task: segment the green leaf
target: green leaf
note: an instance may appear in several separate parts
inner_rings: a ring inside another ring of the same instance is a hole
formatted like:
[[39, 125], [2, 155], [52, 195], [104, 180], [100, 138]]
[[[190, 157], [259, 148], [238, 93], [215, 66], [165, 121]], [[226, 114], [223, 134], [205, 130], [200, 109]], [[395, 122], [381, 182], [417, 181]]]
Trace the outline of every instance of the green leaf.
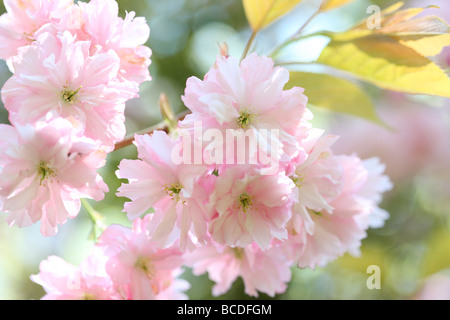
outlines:
[[291, 11], [294, 7], [303, 0], [243, 0], [243, 4], [246, 16], [249, 23], [253, 31], [257, 31], [265, 27], [280, 17], [286, 14]]
[[314, 106], [327, 109], [338, 112], [349, 114], [360, 117], [379, 124], [385, 125], [377, 115], [371, 100], [359, 86], [348, 80], [325, 74], [298, 72], [290, 71], [290, 79], [286, 86], [286, 90], [296, 86], [301, 87], [305, 89], [305, 94], [308, 98], [308, 102]]
[[450, 97], [450, 80], [443, 70], [428, 59], [411, 48], [403, 45], [388, 35], [378, 34], [372, 34], [362, 37], [344, 37], [340, 35], [335, 37], [331, 36], [331, 40], [327, 47], [323, 50], [317, 62], [349, 73], [361, 79], [385, 89], [415, 94], [424, 94]]

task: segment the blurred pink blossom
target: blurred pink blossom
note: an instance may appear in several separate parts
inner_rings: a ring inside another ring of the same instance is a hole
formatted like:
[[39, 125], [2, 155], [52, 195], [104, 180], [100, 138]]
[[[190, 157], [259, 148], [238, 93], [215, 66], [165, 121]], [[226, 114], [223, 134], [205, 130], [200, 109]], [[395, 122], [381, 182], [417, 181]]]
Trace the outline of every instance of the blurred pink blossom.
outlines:
[[56, 256], [51, 256], [40, 263], [40, 273], [31, 276], [31, 280], [45, 288], [46, 294], [40, 299], [45, 300], [119, 300], [123, 298], [115, 288], [113, 283], [107, 275], [105, 268], [106, 256], [102, 255], [99, 250], [97, 254], [93, 254], [83, 261], [79, 267], [73, 265]]
[[450, 300], [450, 274], [448, 270], [444, 270], [432, 275], [425, 279], [421, 288], [417, 294], [412, 298], [415, 300]]
[[378, 110], [380, 116], [392, 129], [387, 128], [358, 119], [349, 119], [343, 124], [334, 124], [331, 129], [341, 137], [334, 146], [334, 150], [338, 153], [355, 153], [362, 158], [379, 157], [386, 166], [386, 173], [395, 182], [408, 181], [421, 172], [432, 166], [447, 168], [450, 157], [450, 151], [447, 138], [450, 134], [450, 112], [446, 106], [441, 108], [415, 103], [403, 95], [399, 94], [392, 94], [380, 102]]

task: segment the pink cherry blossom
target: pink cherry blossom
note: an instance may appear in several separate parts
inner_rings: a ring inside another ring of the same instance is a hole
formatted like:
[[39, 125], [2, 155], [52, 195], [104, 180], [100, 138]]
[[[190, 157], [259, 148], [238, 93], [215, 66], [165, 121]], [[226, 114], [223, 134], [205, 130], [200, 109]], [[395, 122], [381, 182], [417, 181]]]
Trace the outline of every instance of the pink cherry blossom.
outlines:
[[50, 33], [42, 33], [31, 46], [25, 47], [20, 57], [14, 60], [15, 73], [6, 83], [2, 90], [2, 98], [6, 108], [10, 114], [10, 119], [13, 124], [26, 124], [47, 117], [63, 117], [70, 120], [76, 127], [81, 127], [87, 137], [101, 141], [110, 148], [125, 135], [124, 116], [124, 104], [133, 94], [133, 88], [116, 80], [119, 66], [119, 59], [116, 53], [112, 51], [93, 55], [89, 55], [89, 42], [77, 41], [70, 33], [66, 32], [57, 37]]
[[79, 267], [73, 265], [56, 256], [51, 256], [40, 263], [40, 273], [31, 276], [31, 280], [40, 285], [45, 289], [46, 293], [42, 300], [119, 300], [123, 298], [115, 288], [113, 283], [107, 274], [105, 269], [106, 257], [98, 249], [96, 253], [91, 255], [81, 263]]
[[113, 225], [107, 228], [100, 237], [98, 241], [97, 246], [104, 249], [108, 259], [106, 263], [106, 271], [121, 294], [129, 300], [149, 300], [166, 298], [173, 299], [177, 298], [186, 299], [180, 290], [188, 289], [184, 281], [175, 279], [180, 273], [180, 268], [184, 261], [181, 253], [177, 248], [173, 247], [162, 248], [155, 242], [150, 239], [147, 227], [150, 217], [148, 216], [143, 219], [135, 219], [132, 229], [117, 225]]
[[[355, 156], [329, 156], [333, 161], [337, 161], [332, 167], [340, 168], [341, 174], [336, 176], [339, 185], [338, 194], [333, 192], [333, 197], [327, 202], [328, 207], [311, 207], [307, 202], [294, 204], [294, 215], [300, 215], [292, 221], [293, 235], [300, 234], [302, 237], [296, 237], [297, 241], [302, 242], [302, 251], [297, 260], [299, 266], [313, 268], [317, 266], [323, 266], [347, 252], [354, 255], [358, 255], [361, 242], [367, 235], [366, 231], [370, 227], [381, 227], [388, 216], [387, 212], [377, 207], [381, 199], [380, 195], [392, 187], [388, 178], [382, 174], [384, 167], [380, 165], [377, 159], [370, 159], [363, 162]], [[299, 185], [299, 194], [301, 194], [303, 186]], [[303, 182], [308, 185], [307, 175]], [[296, 205], [302, 208], [302, 210], [296, 210]]]
[[[72, 28], [83, 39], [89, 40], [93, 48], [100, 46], [103, 51], [114, 50], [120, 58], [120, 67], [119, 76], [123, 79], [135, 83], [137, 87], [142, 82], [151, 80], [148, 68], [151, 62], [150, 57], [152, 53], [151, 49], [145, 45], [150, 35], [150, 29], [144, 17], [136, 17], [135, 12], [127, 12], [124, 20], [119, 15], [119, 10], [117, 2], [113, 0], [92, 0], [88, 3], [82, 2], [77, 3], [79, 9], [68, 17], [65, 21], [69, 21], [69, 17], [74, 17], [72, 23], [79, 28]], [[137, 93], [138, 87], [135, 88]], [[66, 24], [63, 28], [67, 28]]]
[[7, 60], [10, 69], [15, 70], [11, 62], [12, 58], [19, 55], [19, 48], [32, 44], [43, 31], [51, 31], [56, 34], [67, 31], [82, 41], [89, 41], [91, 45], [91, 52], [97, 52], [100, 47], [104, 53], [114, 49], [120, 58], [120, 71], [118, 75], [122, 80], [129, 81], [134, 87], [134, 94], [136, 95], [140, 83], [151, 80], [148, 68], [151, 62], [150, 57], [152, 53], [151, 49], [145, 46], [150, 34], [150, 30], [144, 17], [136, 17], [134, 12], [127, 12], [124, 20], [119, 15], [119, 9], [116, 0], [93, 0], [87, 3], [79, 1], [75, 5], [72, 0], [66, 0], [54, 1], [50, 0], [38, 1], [6, 0], [5, 5], [7, 12], [0, 17], [0, 58]]
[[[329, 157], [331, 150], [329, 150], [330, 145], [337, 139], [333, 136], [327, 136], [316, 143], [310, 151], [307, 158], [295, 167], [294, 171], [290, 175], [296, 186], [293, 196], [296, 202], [294, 206], [294, 211], [305, 218], [305, 214], [308, 209], [318, 211], [324, 210], [330, 213], [333, 213], [333, 207], [328, 203], [339, 194], [341, 186], [340, 182], [342, 175], [342, 171], [338, 162], [334, 157]], [[306, 218], [306, 223], [309, 221]]]
[[[300, 150], [296, 136], [300, 130], [307, 100], [302, 88], [295, 87], [289, 90], [282, 90], [289, 79], [289, 71], [283, 68], [275, 67], [272, 59], [265, 57], [259, 57], [255, 54], [251, 54], [240, 63], [238, 59], [231, 57], [218, 57], [216, 64], [205, 76], [203, 81], [193, 76], [188, 79], [183, 101], [192, 112], [179, 125], [183, 128], [192, 128], [197, 121], [206, 129], [212, 128], [220, 130], [243, 130], [257, 141], [259, 150], [266, 153], [274, 149], [279, 150], [278, 159], [283, 152], [290, 156], [295, 156]], [[278, 135], [272, 135], [267, 139], [257, 139], [262, 129], [267, 130], [277, 130]], [[227, 144], [225, 148], [235, 148]], [[245, 150], [250, 153], [254, 150]]]
[[186, 265], [192, 268], [195, 275], [200, 275], [207, 272], [211, 280], [215, 282], [212, 290], [213, 296], [218, 296], [227, 292], [233, 283], [238, 277], [242, 277], [245, 287], [245, 293], [251, 296], [258, 297], [258, 291], [273, 297], [276, 294], [282, 293], [287, 289], [287, 284], [291, 278], [291, 273], [290, 269], [292, 261], [288, 260], [283, 251], [280, 247], [274, 246], [267, 250], [263, 250], [255, 243], [249, 244], [248, 246], [241, 248], [225, 246], [220, 245], [215, 242], [209, 242], [208, 244], [199, 248], [192, 252], [185, 254], [186, 261]]
[[151, 241], [146, 230], [148, 218], [135, 220], [132, 228], [115, 225], [109, 226], [103, 233], [87, 258], [82, 261], [79, 266], [75, 266], [56, 256], [52, 256], [40, 263], [40, 273], [31, 276], [32, 281], [44, 287], [46, 294], [42, 299], [47, 300], [174, 300], [188, 299], [184, 293], [189, 288], [189, 284], [179, 277], [183, 271], [179, 268], [183, 262], [180, 251], [175, 248], [160, 248]]
[[22, 228], [41, 220], [41, 233], [47, 237], [56, 234], [58, 224], [64, 224], [68, 218], [74, 218], [78, 214], [80, 207], [80, 198], [89, 198], [97, 200], [101, 200], [108, 189], [96, 171], [100, 167], [104, 165], [105, 153], [98, 150], [99, 144], [87, 138], [78, 136], [76, 131], [68, 121], [63, 119], [56, 119], [49, 122], [38, 122], [34, 125], [18, 126], [0, 125], [2, 149], [0, 151], [0, 209], [8, 215], [7, 219], [10, 225], [17, 225]]
[[274, 238], [282, 240], [287, 238], [286, 222], [291, 218], [291, 209], [292, 203], [290, 195], [294, 187], [293, 181], [282, 173], [274, 175], [261, 175], [258, 170], [254, 170], [241, 166], [237, 166], [220, 173], [210, 199], [210, 205], [214, 210], [209, 229], [213, 239], [221, 244], [232, 246], [245, 247], [254, 241], [262, 248], [267, 249]]
[[170, 242], [173, 237], [180, 237], [180, 248], [192, 247], [194, 241], [202, 241], [206, 234], [206, 218], [203, 204], [206, 199], [201, 185], [197, 184], [197, 180], [207, 172], [207, 167], [202, 165], [188, 164], [174, 164], [172, 157], [172, 151], [179, 142], [171, 139], [165, 132], [156, 131], [151, 135], [135, 135], [135, 141], [138, 151], [138, 160], [122, 160], [116, 175], [122, 179], [128, 179], [128, 183], [122, 185], [118, 190], [118, 195], [132, 200], [125, 204], [124, 211], [128, 213], [128, 218], [132, 220], [144, 214], [152, 207], [155, 211], [152, 215], [154, 216], [149, 226], [153, 239], [165, 243]]
[[[309, 137], [301, 144], [307, 153], [306, 160], [304, 155], [295, 159], [291, 163], [287, 171], [289, 176], [296, 186], [292, 194], [294, 200], [293, 211], [293, 215], [297, 215], [303, 220], [302, 225], [308, 233], [312, 233], [314, 226], [310, 218], [309, 211], [319, 212], [324, 210], [331, 214], [334, 209], [329, 202], [339, 195], [341, 190], [342, 169], [338, 161], [335, 157], [330, 157], [331, 153], [330, 146], [336, 141], [336, 137], [330, 135], [320, 139], [321, 131], [310, 131]], [[297, 234], [302, 231], [296, 229]]]
[[7, 12], [0, 16], [0, 58], [10, 62], [11, 58], [18, 55], [18, 48], [28, 45], [35, 40], [34, 37], [35, 32], [44, 25], [48, 23], [60, 21], [66, 10], [73, 5], [73, 0], [60, 0], [56, 1], [50, 0], [3, 0]]

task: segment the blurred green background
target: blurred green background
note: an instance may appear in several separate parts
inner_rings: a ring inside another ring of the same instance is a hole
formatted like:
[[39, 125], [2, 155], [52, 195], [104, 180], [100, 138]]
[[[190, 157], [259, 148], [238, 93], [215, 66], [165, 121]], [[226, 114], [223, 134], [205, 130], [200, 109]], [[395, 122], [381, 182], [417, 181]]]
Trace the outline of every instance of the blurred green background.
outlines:
[[[366, 86], [383, 120], [397, 127], [397, 132], [385, 133], [384, 129], [357, 118], [325, 111], [311, 107], [315, 115], [314, 124], [342, 137], [335, 152], [357, 153], [363, 158], [378, 156], [387, 164], [387, 171], [395, 182], [395, 188], [386, 195], [381, 207], [390, 212], [391, 216], [383, 228], [369, 231], [361, 249], [362, 255], [358, 258], [345, 256], [323, 268], [312, 270], [293, 269], [293, 277], [287, 291], [275, 299], [417, 299], [427, 277], [450, 269], [450, 160], [449, 99], [421, 96], [409, 96], [380, 90], [372, 86]], [[181, 99], [187, 78], [191, 76], [203, 77], [219, 53], [219, 44], [226, 41], [231, 55], [240, 56], [250, 35], [241, 0], [124, 0], [119, 2], [121, 17], [128, 11], [135, 11], [137, 15], [146, 17], [151, 29], [149, 44], [153, 52], [150, 70], [153, 80], [141, 86], [140, 98], [127, 102], [126, 121], [128, 135], [162, 121], [157, 104], [161, 92], [166, 93], [176, 113], [183, 110]], [[57, 255], [76, 265], [87, 255], [92, 244], [92, 223], [82, 210], [77, 218], [60, 227], [58, 235], [51, 238], [41, 236], [38, 225], [23, 229], [7, 227], [4, 214], [0, 214], [0, 299], [38, 299], [44, 295], [43, 289], [29, 280], [29, 276], [38, 272], [39, 263], [50, 255]], [[135, 149], [131, 146], [109, 155], [107, 164], [100, 172], [111, 190], [104, 201], [92, 205], [105, 216], [107, 223], [129, 224], [122, 210], [124, 200], [113, 195], [120, 184], [114, 173], [121, 159], [136, 157]], [[255, 49], [258, 54], [266, 54], [307, 19], [319, 2], [313, 0], [305, 1], [289, 15], [258, 35]], [[379, 1], [357, 0], [352, 4], [316, 17], [308, 28], [314, 29], [342, 30], [367, 17], [366, 9], [371, 4], [379, 4], [382, 8], [396, 1]], [[192, 284], [188, 294], [191, 299], [211, 299], [211, 283], [206, 276], [194, 277], [187, 268], [184, 275]], [[368, 290], [366, 268], [371, 265], [379, 265], [382, 273], [382, 289]], [[319, 41], [298, 48], [293, 53], [306, 61], [318, 53], [323, 43]], [[433, 13], [450, 18], [450, 9], [446, 0], [426, 1], [406, 1], [407, 5], [425, 6], [431, 4], [448, 6]], [[240, 278], [228, 293], [218, 299], [246, 299]], [[0, 83], [1, 87], [11, 75], [3, 60], [0, 64]], [[8, 113], [0, 105], [0, 123], [8, 123]], [[440, 65], [445, 66], [445, 58], [441, 58]], [[5, 11], [2, 1], [1, 14]]]

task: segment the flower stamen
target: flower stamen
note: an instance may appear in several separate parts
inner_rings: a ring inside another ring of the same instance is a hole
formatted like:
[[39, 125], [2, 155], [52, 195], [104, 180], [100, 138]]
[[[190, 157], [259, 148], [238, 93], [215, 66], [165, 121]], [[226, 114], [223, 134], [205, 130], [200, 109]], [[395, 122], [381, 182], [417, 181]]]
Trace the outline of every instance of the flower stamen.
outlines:
[[233, 252], [234, 256], [237, 260], [241, 260], [243, 258], [244, 254], [244, 250], [243, 248], [235, 247], [234, 249], [233, 247]]
[[67, 104], [72, 104], [78, 100], [78, 92], [81, 90], [82, 86], [81, 86], [77, 89], [75, 91], [68, 88], [66, 84], [64, 87], [64, 89], [61, 93], [62, 100]]
[[252, 205], [252, 198], [249, 194], [245, 193], [244, 193], [239, 196], [238, 203], [239, 207], [242, 208], [243, 212], [246, 213], [248, 209], [250, 209]]
[[138, 269], [144, 272], [149, 279], [150, 280], [151, 280], [156, 276], [156, 272], [154, 264], [153, 264], [149, 258], [138, 257], [138, 258], [136, 261], [134, 266]]
[[44, 161], [41, 161], [37, 167], [38, 175], [40, 178], [40, 183], [42, 186], [43, 181], [49, 178], [50, 177], [51, 178], [56, 176], [56, 170], [51, 167], [48, 162]]
[[244, 109], [240, 111], [239, 116], [236, 120], [239, 127], [243, 129], [247, 129], [253, 122], [255, 117], [255, 114], [251, 112], [246, 108], [244, 108]]
[[99, 300], [92, 294], [88, 293], [84, 293], [83, 298], [83, 300]]
[[295, 186], [299, 188], [302, 187], [302, 184], [305, 178], [303, 174], [300, 174], [296, 176], [290, 176], [291, 180], [294, 182]]
[[175, 184], [167, 185], [166, 185], [165, 189], [164, 189], [167, 194], [174, 200], [178, 201], [180, 198], [180, 193], [183, 188], [183, 186], [179, 183], [173, 183]]

